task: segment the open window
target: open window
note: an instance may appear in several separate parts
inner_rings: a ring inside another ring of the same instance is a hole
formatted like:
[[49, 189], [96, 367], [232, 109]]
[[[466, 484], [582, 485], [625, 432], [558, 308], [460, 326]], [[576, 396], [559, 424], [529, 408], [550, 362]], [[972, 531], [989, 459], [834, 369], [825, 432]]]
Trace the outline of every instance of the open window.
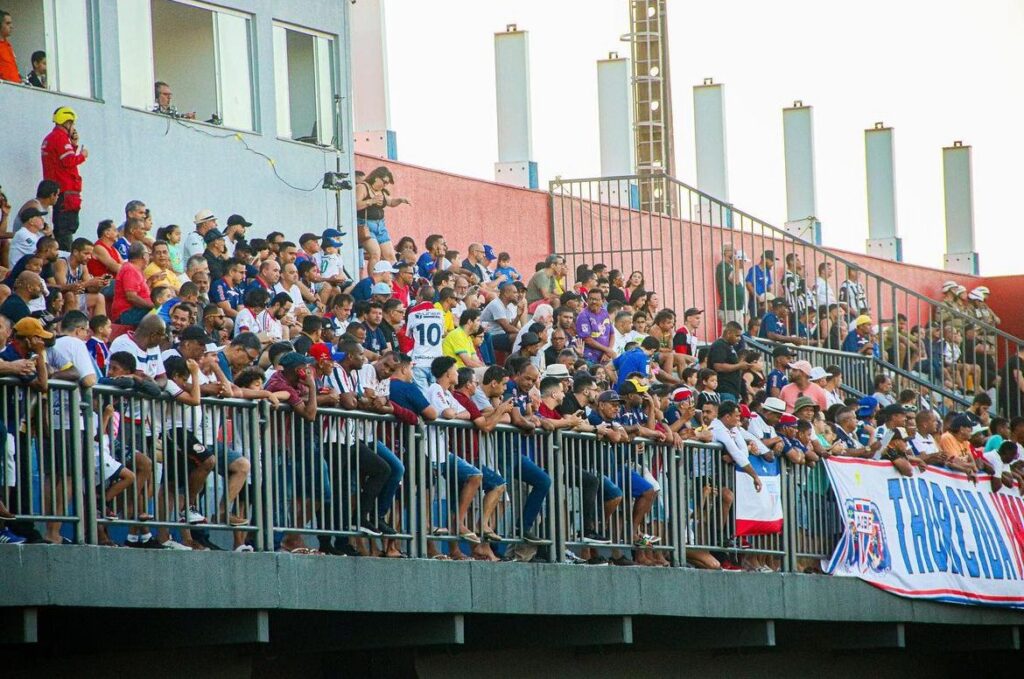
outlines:
[[334, 144], [336, 129], [334, 98], [336, 88], [334, 77], [334, 40], [332, 36], [289, 25], [275, 23], [273, 30], [276, 103], [278, 136], [304, 142], [326, 145]]
[[14, 25], [10, 40], [17, 58], [19, 72], [24, 79], [33, 69], [32, 56], [38, 52], [45, 53], [46, 72], [45, 81], [46, 89], [84, 97], [94, 97], [92, 73], [92, 24], [88, 0], [4, 0], [0, 7], [11, 14]]
[[251, 19], [249, 15], [191, 0], [139, 0], [118, 5], [122, 86], [122, 104], [130, 107], [151, 110], [157, 105], [155, 82], [167, 83], [171, 96], [170, 105], [178, 115], [195, 115], [195, 119], [244, 130], [256, 129], [253, 99]]

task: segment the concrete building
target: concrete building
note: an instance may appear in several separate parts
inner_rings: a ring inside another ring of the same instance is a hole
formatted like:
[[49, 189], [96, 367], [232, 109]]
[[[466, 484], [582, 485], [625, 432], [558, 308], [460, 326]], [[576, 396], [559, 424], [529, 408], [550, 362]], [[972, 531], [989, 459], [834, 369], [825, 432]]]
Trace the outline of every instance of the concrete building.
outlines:
[[[261, 234], [278, 229], [290, 237], [342, 224], [350, 272], [354, 270], [354, 205], [349, 191], [342, 191], [339, 212], [336, 193], [320, 188], [325, 171], [351, 172], [353, 161], [349, 43], [347, 36], [349, 3], [330, 0], [275, 2], [271, 0], [225, 0], [214, 5], [196, 0], [60, 0], [13, 0], [4, 4], [15, 22], [11, 40], [23, 74], [33, 51], [43, 49], [48, 53], [49, 91], [6, 83], [0, 85], [0, 125], [4, 131], [0, 154], [0, 183], [15, 209], [32, 196], [41, 175], [39, 144], [52, 127], [51, 114], [59, 106], [71, 106], [77, 112], [80, 137], [91, 157], [81, 168], [84, 182], [80, 235], [95, 239], [95, 225], [103, 218], [122, 219], [124, 203], [135, 198], [146, 201], [158, 226], [176, 222], [187, 234], [196, 211], [208, 207], [224, 222], [232, 212], [246, 216]], [[182, 113], [196, 112], [194, 122], [153, 113], [155, 81], [168, 82], [173, 92], [172, 104]]]

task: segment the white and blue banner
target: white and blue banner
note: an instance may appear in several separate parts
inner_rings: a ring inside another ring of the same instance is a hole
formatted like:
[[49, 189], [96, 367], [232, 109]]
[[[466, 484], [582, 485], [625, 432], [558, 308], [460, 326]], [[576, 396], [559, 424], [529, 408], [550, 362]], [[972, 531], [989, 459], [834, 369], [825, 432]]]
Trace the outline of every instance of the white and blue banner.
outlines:
[[891, 593], [907, 597], [957, 603], [1024, 608], [1024, 500], [1015, 487], [992, 492], [991, 477], [979, 474], [976, 484], [960, 473], [932, 467], [911, 477], [900, 476], [889, 462], [854, 458], [832, 457], [825, 463], [838, 504], [843, 531], [831, 560], [822, 563], [825, 571], [835, 576], [855, 576]]
[[735, 504], [736, 536], [768, 535], [781, 533], [783, 528], [783, 511], [781, 497], [780, 461], [776, 459], [771, 462], [766, 462], [759, 456], [752, 455], [749, 462], [760, 478], [763, 488], [759, 493], [755, 488], [752, 478], [745, 472], [737, 469], [735, 473]]

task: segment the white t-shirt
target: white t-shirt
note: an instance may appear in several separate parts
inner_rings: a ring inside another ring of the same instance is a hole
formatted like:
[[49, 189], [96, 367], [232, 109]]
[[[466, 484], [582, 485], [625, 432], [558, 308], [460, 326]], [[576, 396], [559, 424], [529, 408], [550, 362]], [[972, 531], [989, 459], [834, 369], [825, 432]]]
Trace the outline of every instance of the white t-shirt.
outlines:
[[499, 298], [494, 298], [484, 309], [481, 315], [481, 323], [487, 333], [492, 334], [505, 332], [497, 320], [504, 319], [513, 324], [519, 310], [515, 304], [503, 304]]
[[407, 335], [414, 340], [414, 346], [410, 354], [415, 367], [428, 369], [434, 359], [442, 356], [442, 343], [444, 335], [444, 315], [441, 310], [426, 304], [419, 304], [408, 314], [407, 329]]
[[298, 306], [304, 305], [304, 300], [301, 293], [301, 290], [298, 284], [294, 284], [289, 288], [285, 288], [281, 282], [279, 282], [273, 287], [272, 291], [275, 295], [283, 292], [289, 294], [293, 301], [293, 305]]
[[342, 275], [343, 271], [343, 265], [340, 253], [333, 253], [331, 254], [320, 252], [314, 255], [314, 260], [317, 265], [322, 277], [325, 278]]
[[[426, 394], [429, 403], [437, 410], [438, 416], [442, 417], [443, 410], [452, 409], [457, 415], [466, 410], [454, 397], [451, 393], [435, 382], [428, 387]], [[428, 449], [431, 461], [435, 463], [441, 463], [446, 460], [449, 449], [447, 433], [444, 427], [436, 425], [429, 425], [434, 431], [434, 436], [428, 436]]]
[[[204, 412], [202, 406], [186, 406], [180, 403], [170, 404], [170, 429], [184, 428], [190, 431], [205, 445], [212, 445], [215, 441], [212, 418], [204, 418]], [[165, 391], [175, 399], [185, 391], [171, 380], [167, 380]], [[199, 382], [200, 388], [204, 385], [215, 381], [216, 377], [206, 375], [199, 371]]]
[[777, 437], [777, 432], [763, 417], [753, 417], [748, 423], [747, 431], [759, 441]]
[[[143, 350], [134, 340], [134, 333], [129, 332], [121, 335], [114, 339], [110, 346], [110, 355], [122, 351], [128, 353], [135, 357], [137, 371], [152, 379], [156, 378], [165, 374], [159, 346], [155, 346], [147, 350]], [[151, 413], [159, 412], [160, 403], [155, 403], [141, 399], [132, 399], [131, 413], [130, 417], [136, 424], [144, 424], [144, 429], [147, 435], [152, 433], [150, 429], [151, 424], [150, 417]], [[145, 419], [143, 414], [145, 410]]]
[[20, 259], [26, 255], [35, 253], [37, 243], [42, 237], [42, 233], [32, 233], [28, 228], [22, 228], [16, 232], [11, 240], [9, 258], [12, 268]]
[[[55, 372], [72, 367], [78, 372], [80, 381], [89, 376], [96, 376], [95, 365], [84, 341], [75, 337], [61, 336], [56, 339], [53, 347], [47, 350], [47, 363]], [[71, 429], [70, 415], [70, 392], [63, 390], [51, 392], [51, 399], [55, 421], [59, 422], [58, 429], [63, 430]], [[85, 425], [80, 413], [77, 427], [80, 431]]]
[[635, 342], [640, 343], [647, 336], [634, 330], [624, 334], [620, 333], [617, 329], [613, 329], [613, 348], [616, 353], [621, 355], [625, 350], [625, 346], [631, 342]]
[[270, 337], [274, 341], [282, 340], [284, 336], [284, 332], [282, 323], [273, 317], [269, 310], [265, 310], [256, 315], [254, 332], [258, 334], [263, 333]]
[[38, 297], [28, 301], [27, 306], [30, 312], [34, 313], [39, 312], [46, 312], [47, 300], [49, 293], [49, 288], [44, 280], [42, 283], [42, 294]]
[[911, 442], [913, 450], [919, 455], [924, 454], [932, 454], [938, 452], [938, 447], [933, 436], [930, 435], [926, 437], [922, 436], [919, 432], [912, 438]]
[[232, 336], [236, 337], [243, 332], [258, 332], [257, 327], [256, 315], [247, 307], [244, 306], [239, 309], [235, 319]]
[[390, 379], [380, 381], [375, 368], [371, 363], [367, 362], [358, 372], [358, 378], [364, 393], [372, 393], [385, 398], [389, 398], [390, 388]]
[[194, 231], [185, 236], [182, 245], [183, 259], [186, 263], [189, 258], [194, 255], [202, 255], [206, 248], [204, 237], [197, 232]]

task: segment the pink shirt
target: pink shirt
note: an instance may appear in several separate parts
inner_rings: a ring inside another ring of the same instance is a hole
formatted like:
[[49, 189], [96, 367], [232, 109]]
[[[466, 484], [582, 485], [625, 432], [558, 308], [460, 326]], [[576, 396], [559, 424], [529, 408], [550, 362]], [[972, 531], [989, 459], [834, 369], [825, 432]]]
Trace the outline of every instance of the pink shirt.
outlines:
[[781, 390], [780, 397], [786, 404], [788, 413], [793, 414], [795, 402], [801, 395], [813, 399], [822, 411], [827, 410], [827, 397], [824, 389], [814, 383], [810, 383], [802, 390], [795, 384], [792, 383], [787, 385]]

